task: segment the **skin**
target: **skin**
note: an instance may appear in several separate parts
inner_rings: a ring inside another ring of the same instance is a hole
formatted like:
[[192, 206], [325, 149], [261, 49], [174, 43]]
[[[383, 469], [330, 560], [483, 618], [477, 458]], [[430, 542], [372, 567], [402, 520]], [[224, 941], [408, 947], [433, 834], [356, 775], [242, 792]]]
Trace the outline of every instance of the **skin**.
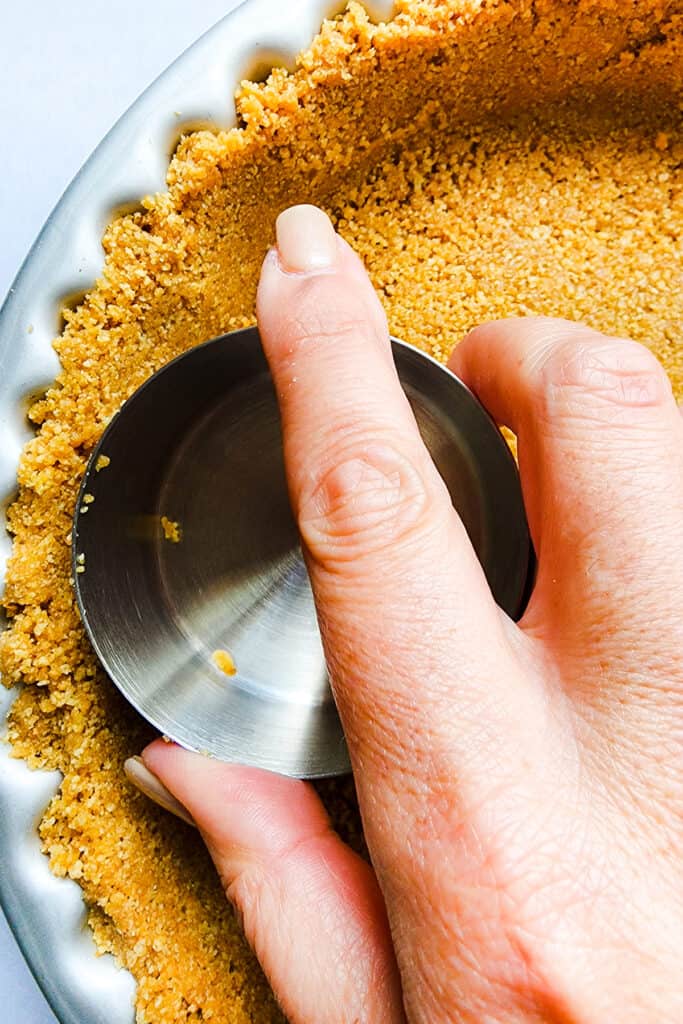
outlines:
[[340, 238], [313, 266], [289, 266], [291, 220], [264, 265], [258, 296], [258, 321], [280, 401], [289, 486], [315, 595], [331, 680], [350, 749], [372, 869], [340, 842], [309, 784], [241, 766], [220, 764], [158, 741], [142, 753], [145, 764], [194, 817], [285, 1013], [293, 1024], [506, 1022], [677, 1022], [683, 1018], [683, 424], [664, 371], [646, 347], [601, 335], [579, 324], [549, 319], [508, 320], [478, 327], [459, 344], [449, 363], [499, 422], [516, 431], [525, 503], [539, 563], [535, 590], [523, 619], [515, 625], [494, 603], [473, 550], [421, 440], [392, 365], [385, 316], [358, 258]]

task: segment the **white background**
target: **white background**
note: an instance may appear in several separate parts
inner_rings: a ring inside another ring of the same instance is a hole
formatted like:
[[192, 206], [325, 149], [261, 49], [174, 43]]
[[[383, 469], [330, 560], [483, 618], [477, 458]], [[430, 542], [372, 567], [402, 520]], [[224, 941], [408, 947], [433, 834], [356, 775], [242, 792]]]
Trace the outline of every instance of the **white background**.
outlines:
[[[24, 0], [18, 3], [0, 0], [0, 115], [2, 120], [0, 203], [0, 304], [27, 252], [59, 196], [104, 134], [139, 94], [181, 51], [237, 4], [237, 0], [144, 0]], [[3, 1024], [57, 1024], [23, 961], [0, 910], [0, 1018]]]

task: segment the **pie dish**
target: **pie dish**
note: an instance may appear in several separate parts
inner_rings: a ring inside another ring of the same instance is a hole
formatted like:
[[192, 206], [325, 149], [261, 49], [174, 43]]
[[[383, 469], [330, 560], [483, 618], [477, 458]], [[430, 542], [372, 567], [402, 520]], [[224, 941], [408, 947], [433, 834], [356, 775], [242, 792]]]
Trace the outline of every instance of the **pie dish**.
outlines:
[[[63, 369], [59, 384], [32, 408], [41, 432], [21, 461], [19, 503], [9, 512], [16, 537], [6, 599], [13, 619], [2, 648], [9, 679], [25, 680], [10, 719], [15, 750], [32, 764], [61, 767], [65, 779], [40, 827], [54, 870], [78, 881], [88, 897], [89, 919], [100, 949], [113, 951], [136, 974], [139, 1021], [281, 1019], [223, 904], [203, 850], [178, 826], [123, 787], [121, 755], [135, 753], [148, 734], [114, 699], [82, 641], [63, 569], [71, 510], [66, 500], [107, 418], [143, 378], [186, 346], [252, 322], [255, 277], [279, 208], [303, 198], [321, 203], [365, 259], [396, 335], [443, 360], [464, 331], [483, 318], [544, 313], [584, 320], [612, 334], [628, 334], [650, 345], [665, 365], [680, 399], [683, 382], [683, 290], [681, 284], [683, 16], [679, 3], [644, 2], [635, 7], [605, 0], [399, 2], [391, 22], [375, 25], [355, 3], [340, 20], [330, 22], [293, 68], [294, 54], [309, 42], [324, 12], [316, 5], [281, 8], [264, 0], [250, 0], [173, 66], [114, 130], [63, 199], [20, 274], [0, 322], [2, 484], [9, 499], [25, 439], [26, 396], [43, 390], [59, 371], [49, 344], [59, 303], [90, 288], [84, 302], [74, 301], [58, 346]], [[87, 955], [68, 973], [83, 912], [75, 889], [45, 876], [33, 829], [58, 777], [33, 774], [14, 761], [0, 781], [2, 895], [18, 935], [62, 1020], [132, 1020], [129, 978]], [[268, 65], [284, 61], [290, 69], [241, 88], [236, 132], [226, 131], [225, 98], [259, 52]], [[355, 842], [362, 843], [349, 792], [329, 792], [338, 827]], [[170, 167], [167, 192], [161, 192], [170, 141], [178, 131], [177, 110], [196, 131], [183, 140]], [[99, 239], [114, 210], [150, 197], [106, 230], [106, 270], [99, 280]], [[29, 860], [42, 875], [40, 886], [29, 879]], [[79, 989], [69, 980], [81, 971], [87, 980]], [[113, 861], [112, 839], [127, 852]]]

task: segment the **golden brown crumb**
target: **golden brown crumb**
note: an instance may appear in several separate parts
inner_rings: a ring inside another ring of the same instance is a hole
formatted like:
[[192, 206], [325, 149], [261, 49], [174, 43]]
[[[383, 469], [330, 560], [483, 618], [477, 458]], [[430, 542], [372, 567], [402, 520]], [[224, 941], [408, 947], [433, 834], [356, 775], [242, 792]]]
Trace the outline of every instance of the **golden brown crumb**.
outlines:
[[160, 519], [160, 524], [163, 532], [164, 538], [172, 543], [179, 543], [182, 538], [182, 529], [179, 522], [170, 520], [167, 516], [162, 515]]
[[101, 453], [96, 460], [95, 469], [98, 473], [105, 468], [109, 466], [111, 461], [109, 457]]
[[216, 650], [212, 655], [212, 659], [218, 668], [227, 675], [232, 676], [237, 673], [237, 668], [234, 659], [228, 651], [224, 650]]
[[94, 495], [89, 493], [85, 493], [83, 497], [83, 502], [85, 505], [89, 505], [93, 503], [95, 499]]
[[[4, 601], [12, 623], [0, 642], [0, 666], [6, 681], [26, 683], [12, 709], [10, 731], [15, 753], [33, 765], [61, 769], [64, 782], [41, 822], [41, 838], [55, 873], [78, 879], [90, 907], [90, 921], [99, 949], [113, 951], [137, 979], [137, 1024], [172, 1024], [201, 1020], [222, 1024], [274, 1024], [283, 1018], [227, 904], [203, 844], [126, 785], [121, 765], [154, 735], [104, 678], [81, 627], [70, 583], [69, 530], [83, 470], [108, 420], [147, 377], [179, 353], [212, 336], [253, 323], [257, 275], [279, 211], [291, 202], [318, 202], [361, 254], [384, 305], [393, 333], [443, 360], [469, 327], [495, 317], [544, 314], [580, 319], [611, 334], [630, 335], [650, 346], [665, 365], [679, 398], [683, 398], [683, 299], [680, 228], [683, 218], [683, 28], [657, 0], [628, 5], [618, 0], [539, 0], [534, 4], [471, 0], [396, 0], [394, 20], [375, 27], [356, 3], [341, 18], [327, 22], [292, 74], [277, 69], [265, 83], [243, 83], [237, 100], [240, 127], [230, 131], [199, 131], [184, 137], [169, 168], [167, 192], [144, 200], [142, 211], [115, 220], [104, 235], [105, 272], [78, 308], [66, 314], [66, 327], [56, 346], [63, 367], [58, 382], [30, 411], [39, 432], [24, 451], [19, 472], [20, 495], [8, 514], [14, 541]], [[350, 779], [319, 784], [339, 828], [358, 850], [363, 842]], [[96, 470], [110, 464], [101, 454]]]

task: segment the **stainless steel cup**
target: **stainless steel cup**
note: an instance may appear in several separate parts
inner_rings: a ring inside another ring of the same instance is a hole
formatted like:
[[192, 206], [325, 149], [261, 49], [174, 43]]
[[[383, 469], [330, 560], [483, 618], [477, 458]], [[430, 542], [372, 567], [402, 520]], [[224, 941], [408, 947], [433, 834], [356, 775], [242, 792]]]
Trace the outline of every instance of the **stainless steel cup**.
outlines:
[[[309, 581], [287, 495], [277, 399], [256, 327], [216, 338], [187, 352], [155, 374], [127, 401], [108, 426], [90, 460], [79, 497], [73, 531], [73, 569], [76, 592], [85, 628], [106, 672], [133, 706], [161, 732], [184, 746], [214, 756], [301, 777], [319, 777], [348, 771], [348, 754], [329, 684]], [[516, 464], [500, 432], [471, 392], [443, 366], [414, 348], [393, 339], [393, 352], [398, 372], [425, 441], [462, 518], [499, 605], [513, 617], [520, 615], [529, 584], [532, 555]]]

